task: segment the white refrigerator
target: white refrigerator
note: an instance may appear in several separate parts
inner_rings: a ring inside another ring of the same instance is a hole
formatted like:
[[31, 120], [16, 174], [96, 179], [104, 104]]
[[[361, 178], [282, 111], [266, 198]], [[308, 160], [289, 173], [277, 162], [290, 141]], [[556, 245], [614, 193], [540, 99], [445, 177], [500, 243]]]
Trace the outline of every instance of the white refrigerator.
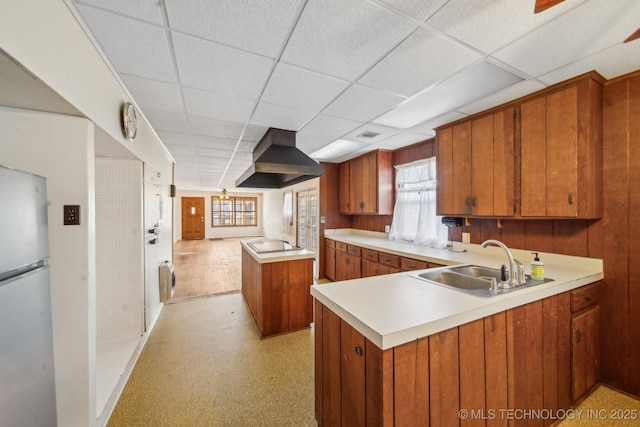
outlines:
[[0, 426], [57, 426], [51, 307], [51, 295], [50, 291], [46, 179], [29, 173], [0, 166]]

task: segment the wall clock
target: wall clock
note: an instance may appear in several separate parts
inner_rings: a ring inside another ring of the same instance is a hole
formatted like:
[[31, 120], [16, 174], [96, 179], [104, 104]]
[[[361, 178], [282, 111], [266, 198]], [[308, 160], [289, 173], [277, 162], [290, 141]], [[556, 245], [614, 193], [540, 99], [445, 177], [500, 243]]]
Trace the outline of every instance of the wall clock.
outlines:
[[133, 141], [136, 136], [137, 132], [137, 118], [135, 108], [130, 102], [126, 102], [122, 104], [121, 111], [121, 124], [124, 136], [129, 140]]

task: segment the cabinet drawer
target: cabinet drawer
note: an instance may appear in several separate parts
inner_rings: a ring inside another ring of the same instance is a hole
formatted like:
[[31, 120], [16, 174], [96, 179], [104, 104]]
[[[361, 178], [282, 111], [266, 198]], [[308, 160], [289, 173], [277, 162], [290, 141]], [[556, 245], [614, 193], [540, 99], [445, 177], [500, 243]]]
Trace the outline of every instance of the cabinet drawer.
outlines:
[[596, 304], [599, 300], [600, 294], [600, 286], [599, 282], [597, 282], [571, 291], [571, 312], [577, 312], [583, 309]]
[[400, 268], [400, 257], [398, 256], [384, 253], [380, 253], [379, 256], [379, 263], [390, 267]]
[[361, 253], [361, 248], [357, 246], [348, 244], [350, 245], [347, 245], [347, 253], [348, 253], [352, 255], [360, 257]]
[[337, 247], [336, 246], [336, 241], [329, 239], [325, 239], [326, 245], [326, 247], [333, 248]]
[[378, 253], [377, 251], [364, 248], [362, 248], [361, 253], [362, 258], [377, 263], [379, 258], [378, 257]]
[[335, 242], [335, 246], [336, 250], [342, 251], [345, 252], [347, 251], [347, 244], [343, 242]]
[[406, 258], [401, 258], [401, 269], [404, 270], [417, 270], [424, 269], [428, 268], [428, 264], [424, 261]]
[[428, 268], [432, 268], [443, 267], [444, 265], [432, 263], [428, 263]]

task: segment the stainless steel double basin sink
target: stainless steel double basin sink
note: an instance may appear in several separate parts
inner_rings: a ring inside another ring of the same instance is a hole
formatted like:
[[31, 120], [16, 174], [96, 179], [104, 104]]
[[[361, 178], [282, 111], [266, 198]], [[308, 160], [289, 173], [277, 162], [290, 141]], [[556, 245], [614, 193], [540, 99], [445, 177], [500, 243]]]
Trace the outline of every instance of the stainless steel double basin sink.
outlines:
[[[466, 265], [464, 266], [456, 266], [436, 269], [420, 273], [410, 273], [409, 275], [413, 277], [455, 290], [480, 297], [492, 297], [538, 285], [554, 280], [547, 278], [540, 280], [533, 280], [529, 275], [525, 275], [526, 283], [504, 289], [500, 288], [496, 290], [492, 290], [492, 277], [500, 284], [501, 274], [501, 270], [474, 265]], [[509, 275], [507, 271], [507, 280]]]

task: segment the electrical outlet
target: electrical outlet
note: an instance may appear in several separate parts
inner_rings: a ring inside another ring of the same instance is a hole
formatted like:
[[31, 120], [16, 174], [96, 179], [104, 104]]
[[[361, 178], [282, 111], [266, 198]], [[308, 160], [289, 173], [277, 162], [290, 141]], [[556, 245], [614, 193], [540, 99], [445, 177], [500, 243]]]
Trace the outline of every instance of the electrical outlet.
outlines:
[[80, 225], [80, 205], [64, 205], [63, 210], [63, 225]]

